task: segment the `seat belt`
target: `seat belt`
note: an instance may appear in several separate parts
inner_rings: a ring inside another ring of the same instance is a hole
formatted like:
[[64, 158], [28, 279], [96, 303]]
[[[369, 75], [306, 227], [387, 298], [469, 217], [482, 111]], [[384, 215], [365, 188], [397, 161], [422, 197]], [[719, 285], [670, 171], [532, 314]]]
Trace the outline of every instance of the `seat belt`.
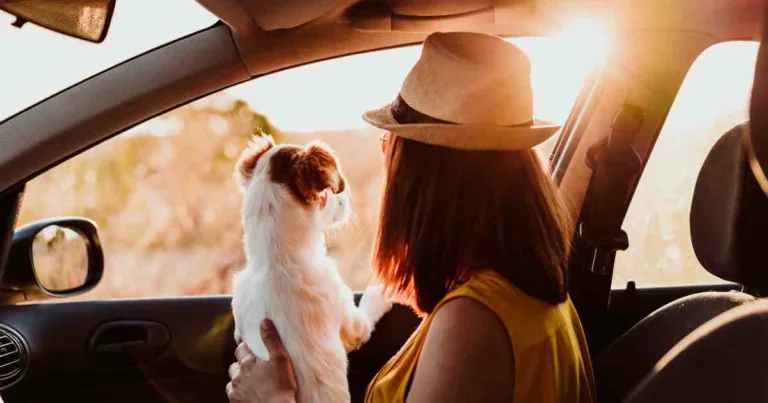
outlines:
[[576, 233], [569, 276], [573, 297], [576, 303], [581, 303], [592, 308], [605, 309], [608, 305], [611, 278], [616, 251], [627, 249], [629, 244], [627, 235], [621, 228], [629, 201], [642, 168], [642, 160], [634, 147], [634, 140], [643, 125], [643, 110], [635, 105], [623, 104], [611, 124], [611, 132], [607, 138], [592, 146], [587, 152], [587, 165], [593, 171]]

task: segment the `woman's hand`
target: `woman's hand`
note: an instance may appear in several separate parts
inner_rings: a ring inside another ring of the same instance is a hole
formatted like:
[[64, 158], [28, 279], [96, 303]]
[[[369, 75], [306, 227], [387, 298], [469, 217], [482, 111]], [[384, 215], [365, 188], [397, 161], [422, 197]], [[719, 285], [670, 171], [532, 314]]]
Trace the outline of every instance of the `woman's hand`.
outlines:
[[284, 348], [274, 325], [268, 318], [261, 323], [261, 336], [269, 354], [270, 360], [266, 361], [258, 359], [244, 342], [240, 343], [235, 352], [237, 362], [232, 364], [229, 369], [229, 375], [231, 380], [226, 387], [227, 395], [231, 403], [296, 402], [297, 386], [291, 362]]

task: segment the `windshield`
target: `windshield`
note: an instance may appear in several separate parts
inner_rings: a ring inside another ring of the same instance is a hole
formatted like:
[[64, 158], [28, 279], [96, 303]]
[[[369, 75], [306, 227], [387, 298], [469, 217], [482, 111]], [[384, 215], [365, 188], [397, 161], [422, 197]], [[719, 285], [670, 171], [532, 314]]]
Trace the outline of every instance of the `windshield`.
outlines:
[[0, 65], [0, 121], [69, 86], [143, 52], [213, 24], [217, 18], [192, 0], [163, 0], [159, 1], [118, 1], [107, 37], [103, 43], [95, 44], [69, 37], [29, 24], [20, 29], [10, 25], [16, 18], [0, 10], [0, 57], [3, 61]]

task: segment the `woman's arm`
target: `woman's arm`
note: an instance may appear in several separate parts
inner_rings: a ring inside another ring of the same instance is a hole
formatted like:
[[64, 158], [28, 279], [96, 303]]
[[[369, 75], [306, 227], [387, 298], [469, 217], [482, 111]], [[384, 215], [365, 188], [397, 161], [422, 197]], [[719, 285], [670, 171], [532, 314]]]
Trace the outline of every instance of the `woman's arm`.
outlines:
[[509, 337], [503, 324], [493, 312], [482, 304], [469, 298], [458, 298], [448, 302], [439, 309], [429, 329], [424, 346], [421, 352], [407, 399], [407, 403], [436, 402], [493, 402], [512, 401], [514, 388], [514, 359]]

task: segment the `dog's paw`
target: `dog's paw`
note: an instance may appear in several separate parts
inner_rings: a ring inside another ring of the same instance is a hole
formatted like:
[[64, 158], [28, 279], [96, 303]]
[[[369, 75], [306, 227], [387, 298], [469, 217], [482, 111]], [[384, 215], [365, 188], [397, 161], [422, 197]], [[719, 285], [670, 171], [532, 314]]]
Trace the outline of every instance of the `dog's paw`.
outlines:
[[236, 325], [235, 327], [234, 334], [233, 334], [236, 344], [238, 344], [239, 345], [242, 341], [242, 336], [240, 332], [240, 330]]
[[385, 295], [383, 285], [373, 285], [366, 288], [360, 301], [359, 308], [366, 314], [373, 324], [377, 323], [392, 307], [393, 305], [392, 301]]

